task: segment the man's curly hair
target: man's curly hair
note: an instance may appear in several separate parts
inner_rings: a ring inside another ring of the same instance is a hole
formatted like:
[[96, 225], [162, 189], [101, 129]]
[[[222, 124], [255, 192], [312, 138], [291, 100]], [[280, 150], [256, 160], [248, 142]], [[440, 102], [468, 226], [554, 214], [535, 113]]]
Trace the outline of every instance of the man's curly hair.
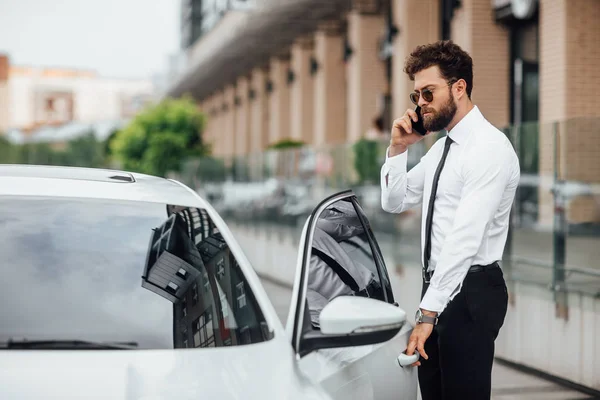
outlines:
[[406, 58], [404, 70], [413, 81], [415, 74], [432, 66], [438, 66], [441, 74], [444, 79], [448, 81], [452, 79], [465, 79], [467, 86], [467, 94], [470, 99], [473, 86], [473, 62], [470, 55], [451, 40], [444, 40], [429, 44], [417, 46], [410, 55]]

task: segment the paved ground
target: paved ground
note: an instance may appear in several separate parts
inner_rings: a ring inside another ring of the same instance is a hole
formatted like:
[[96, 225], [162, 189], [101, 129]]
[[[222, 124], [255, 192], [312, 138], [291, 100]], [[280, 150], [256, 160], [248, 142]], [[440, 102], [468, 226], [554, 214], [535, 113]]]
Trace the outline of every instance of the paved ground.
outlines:
[[[590, 399], [594, 398], [587, 395], [561, 386], [554, 383], [513, 369], [506, 366], [495, 363], [493, 369], [493, 377], [492, 400], [556, 400], [579, 399]], [[263, 280], [263, 284], [281, 320], [285, 324], [287, 316], [291, 294], [291, 289], [273, 283], [269, 281]]]

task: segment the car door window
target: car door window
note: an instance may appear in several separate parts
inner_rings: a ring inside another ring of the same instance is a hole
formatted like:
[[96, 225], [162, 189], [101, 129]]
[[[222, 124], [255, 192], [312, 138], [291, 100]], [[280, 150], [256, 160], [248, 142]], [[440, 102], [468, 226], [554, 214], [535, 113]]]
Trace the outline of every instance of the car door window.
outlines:
[[372, 298], [383, 301], [393, 301], [386, 273], [383, 269], [382, 258], [371, 231], [368, 221], [353, 195], [334, 202], [323, 209], [316, 218], [310, 248], [310, 260], [308, 274], [306, 297], [312, 329], [320, 329], [319, 316], [324, 307], [337, 296], [359, 296]]
[[377, 269], [381, 285], [384, 291], [384, 294], [388, 303], [395, 304], [392, 290], [391, 283], [383, 255], [375, 236], [372, 230], [371, 225], [362, 207], [355, 197], [353, 201], [358, 215], [365, 227], [365, 236], [369, 239], [372, 251], [373, 258], [373, 262], [377, 265]]

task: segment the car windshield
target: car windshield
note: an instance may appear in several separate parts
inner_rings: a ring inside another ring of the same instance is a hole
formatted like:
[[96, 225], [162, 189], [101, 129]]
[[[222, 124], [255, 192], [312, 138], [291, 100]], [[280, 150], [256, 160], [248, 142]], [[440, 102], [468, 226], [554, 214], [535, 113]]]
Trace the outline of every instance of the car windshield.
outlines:
[[114, 348], [159, 349], [231, 346], [265, 341], [271, 337], [271, 333], [249, 285], [228, 245], [204, 209], [154, 203], [61, 198], [21, 197], [1, 197], [0, 202], [0, 337], [0, 348]]

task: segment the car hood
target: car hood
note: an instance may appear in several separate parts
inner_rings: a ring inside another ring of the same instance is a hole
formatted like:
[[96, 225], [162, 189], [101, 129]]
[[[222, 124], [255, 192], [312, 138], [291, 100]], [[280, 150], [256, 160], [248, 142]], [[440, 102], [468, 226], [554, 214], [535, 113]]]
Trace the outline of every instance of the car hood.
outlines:
[[175, 350], [20, 350], [5, 350], [0, 353], [0, 396], [3, 400], [22, 399], [109, 399], [113, 400], [204, 399], [325, 399], [329, 398], [320, 388], [307, 381], [298, 370], [292, 350], [288, 343], [281, 339], [273, 339], [265, 343], [220, 348]]

